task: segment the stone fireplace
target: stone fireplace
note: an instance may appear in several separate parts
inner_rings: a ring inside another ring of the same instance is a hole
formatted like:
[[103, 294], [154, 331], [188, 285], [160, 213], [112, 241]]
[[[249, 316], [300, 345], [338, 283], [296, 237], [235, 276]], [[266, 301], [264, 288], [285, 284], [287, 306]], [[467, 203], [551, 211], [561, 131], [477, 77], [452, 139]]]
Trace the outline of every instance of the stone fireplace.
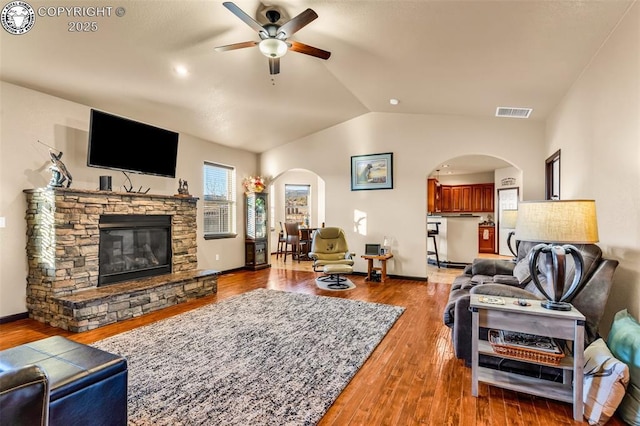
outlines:
[[27, 307], [31, 318], [54, 326], [73, 331], [84, 331], [136, 316], [191, 299], [217, 292], [217, 271], [197, 270], [196, 216], [198, 199], [193, 197], [172, 196], [81, 190], [66, 188], [43, 188], [24, 191], [27, 199], [27, 253], [29, 272], [27, 279]]

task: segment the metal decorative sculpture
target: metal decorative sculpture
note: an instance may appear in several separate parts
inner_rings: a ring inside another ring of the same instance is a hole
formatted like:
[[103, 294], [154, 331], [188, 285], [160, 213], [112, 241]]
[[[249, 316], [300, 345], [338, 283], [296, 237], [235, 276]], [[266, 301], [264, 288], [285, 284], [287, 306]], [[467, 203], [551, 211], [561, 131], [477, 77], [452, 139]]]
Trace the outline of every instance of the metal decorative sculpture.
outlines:
[[[539, 271], [538, 260], [539, 255], [543, 255], [546, 283], [550, 283], [553, 293], [549, 294], [541, 282], [537, 273], [532, 273], [531, 276], [534, 283], [537, 288], [547, 300], [542, 302], [541, 306], [548, 309], [566, 311], [571, 310], [571, 306], [569, 302], [578, 294], [586, 282], [582, 280], [584, 265], [584, 261], [580, 252], [575, 246], [567, 244], [562, 246], [555, 244], [546, 244], [542, 243], [535, 246], [531, 251], [529, 255], [529, 259], [530, 271]], [[566, 255], [570, 255], [574, 260], [575, 270], [572, 282], [568, 288], [565, 288]]]
[[189, 196], [188, 182], [185, 180], [179, 179], [179, 181], [178, 194], [184, 196]]
[[[49, 182], [48, 187], [61, 187], [65, 186], [69, 188], [73, 180], [71, 175], [64, 163], [61, 160], [63, 153], [62, 151], [59, 151], [48, 145], [38, 140], [39, 143], [48, 147], [49, 151], [50, 159], [52, 164], [49, 166], [49, 170], [52, 172], [52, 176]], [[58, 154], [54, 154], [57, 150]]]

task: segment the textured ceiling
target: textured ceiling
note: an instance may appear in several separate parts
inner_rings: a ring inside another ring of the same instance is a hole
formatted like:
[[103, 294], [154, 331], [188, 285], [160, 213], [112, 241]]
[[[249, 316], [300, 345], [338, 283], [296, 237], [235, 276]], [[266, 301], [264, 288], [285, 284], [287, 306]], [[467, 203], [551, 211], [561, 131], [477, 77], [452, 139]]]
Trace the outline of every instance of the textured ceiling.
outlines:
[[[104, 2], [29, 2], [37, 12], [35, 26], [25, 35], [12, 35], [0, 29], [0, 75], [2, 80], [118, 114], [236, 148], [261, 152], [372, 111], [420, 114], [448, 114], [483, 117], [493, 116], [497, 106], [534, 107], [530, 120], [543, 120], [555, 107], [625, 13], [632, 1], [615, 0], [599, 1], [468, 1], [446, 0], [437, 1], [325, 0], [275, 1], [268, 5], [253, 1], [234, 2], [248, 14], [264, 22], [263, 11], [276, 6], [287, 20], [310, 7], [320, 16], [290, 38], [332, 52], [331, 58], [326, 61], [292, 51], [281, 59], [281, 73], [272, 79], [268, 72], [268, 61], [256, 47], [217, 53], [213, 47], [239, 42], [259, 40], [257, 33], [217, 1], [145, 1], [121, 0], [112, 8], [110, 17], [71, 17], [40, 6], [105, 6]], [[97, 22], [97, 31], [69, 32], [72, 22]], [[187, 77], [179, 77], [173, 69], [180, 64], [189, 70]], [[125, 8], [122, 18], [115, 15], [116, 5]], [[397, 107], [388, 104], [391, 97], [401, 100]]]

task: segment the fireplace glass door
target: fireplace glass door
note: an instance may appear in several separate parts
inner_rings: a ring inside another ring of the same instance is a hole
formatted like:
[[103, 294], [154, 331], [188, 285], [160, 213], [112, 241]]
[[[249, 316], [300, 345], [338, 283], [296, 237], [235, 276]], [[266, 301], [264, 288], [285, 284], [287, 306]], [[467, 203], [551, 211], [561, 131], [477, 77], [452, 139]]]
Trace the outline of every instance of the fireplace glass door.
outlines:
[[99, 280], [98, 285], [104, 285], [144, 277], [159, 275], [171, 272], [171, 216], [157, 215], [107, 215], [100, 218]]

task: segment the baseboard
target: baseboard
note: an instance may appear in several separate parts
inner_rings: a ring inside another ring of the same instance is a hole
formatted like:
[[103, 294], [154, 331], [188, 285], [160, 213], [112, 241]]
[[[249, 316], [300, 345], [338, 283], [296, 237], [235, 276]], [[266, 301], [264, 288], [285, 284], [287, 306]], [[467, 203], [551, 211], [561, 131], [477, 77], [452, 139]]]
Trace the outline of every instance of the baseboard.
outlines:
[[25, 312], [21, 313], [0, 317], [0, 324], [4, 324], [24, 319], [28, 319], [30, 317], [29, 316], [28, 312]]
[[[399, 279], [403, 280], [420, 281], [428, 281], [428, 277], [424, 277], [408, 276], [391, 274], [387, 274], [387, 279]], [[359, 272], [355, 271], [347, 275], [352, 275], [367, 276], [367, 272]]]
[[247, 269], [243, 266], [244, 267], [240, 267], [226, 270], [220, 271], [219, 270], [219, 274], [222, 275], [234, 273], [243, 271], [247, 271], [249, 269]]
[[[470, 264], [466, 263], [454, 262], [440, 261], [439, 263], [439, 267], [442, 268], [446, 268], [463, 269]], [[428, 258], [428, 263], [429, 265], [438, 266], [435, 260], [435, 259]]]

